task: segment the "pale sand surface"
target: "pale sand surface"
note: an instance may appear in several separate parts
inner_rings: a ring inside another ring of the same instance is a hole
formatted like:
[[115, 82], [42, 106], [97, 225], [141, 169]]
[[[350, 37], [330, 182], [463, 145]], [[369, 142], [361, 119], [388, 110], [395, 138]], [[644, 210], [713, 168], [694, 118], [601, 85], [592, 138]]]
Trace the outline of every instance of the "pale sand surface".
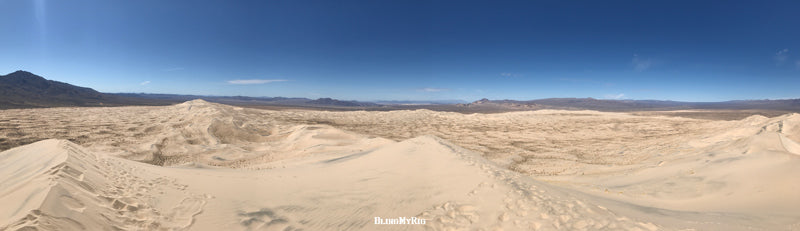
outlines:
[[[379, 112], [276, 111], [239, 108], [196, 100], [173, 106], [147, 107], [18, 109], [0, 111], [0, 144], [13, 148], [0, 154], [0, 229], [88, 230], [221, 230], [649, 230], [800, 230], [800, 114], [791, 114], [775, 117], [751, 116], [741, 120], [725, 121], [587, 111], [540, 111], [491, 114], [461, 114], [423, 110]], [[416, 217], [426, 219], [426, 225], [374, 225], [374, 218]]]

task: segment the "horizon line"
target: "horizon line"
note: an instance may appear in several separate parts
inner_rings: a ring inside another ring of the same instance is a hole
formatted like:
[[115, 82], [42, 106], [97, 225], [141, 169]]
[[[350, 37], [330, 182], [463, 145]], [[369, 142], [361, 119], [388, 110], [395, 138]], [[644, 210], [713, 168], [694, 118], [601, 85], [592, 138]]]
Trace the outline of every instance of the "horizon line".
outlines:
[[362, 100], [327, 97], [319, 97], [315, 98], [288, 96], [255, 96], [235, 95], [191, 94], [169, 93], [158, 93], [136, 92], [100, 92], [107, 94], [138, 94], [187, 96], [210, 97], [238, 97], [261, 98], [276, 98], [299, 99], [309, 99], [314, 100], [327, 98], [342, 101], [370, 102], [389, 101], [408, 101], [429, 102], [452, 101], [463, 101], [469, 103], [480, 101], [484, 99], [491, 101], [520, 101], [520, 102], [541, 100], [554, 99], [588, 99], [604, 101], [655, 101], [668, 102], [691, 103], [716, 103], [742, 101], [770, 101], [793, 100], [800, 100], [800, 98], [777, 98], [747, 99], [738, 99], [718, 101], [686, 101], [658, 99], [634, 99], [630, 98], [622, 99], [609, 99], [590, 97], [554, 97], [525, 99], [510, 99], [506, 98], [502, 99], [491, 99], [484, 97], [476, 100], [452, 99], [435, 99], [425, 100], [403, 99], [380, 99]]

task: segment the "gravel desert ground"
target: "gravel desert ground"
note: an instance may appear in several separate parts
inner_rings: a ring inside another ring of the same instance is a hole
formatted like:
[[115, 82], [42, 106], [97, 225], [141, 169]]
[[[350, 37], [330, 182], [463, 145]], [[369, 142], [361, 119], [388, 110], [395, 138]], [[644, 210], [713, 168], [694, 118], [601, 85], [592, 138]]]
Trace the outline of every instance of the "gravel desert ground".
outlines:
[[[0, 111], [0, 229], [6, 230], [181, 230], [601, 230], [800, 230], [800, 144], [800, 114], [788, 114], [771, 117], [756, 115], [734, 120], [697, 119], [653, 113], [624, 113], [546, 110], [487, 114], [466, 114], [425, 110], [373, 112], [363, 111], [338, 112], [303, 110], [267, 110], [243, 108], [195, 100], [171, 106], [17, 109]], [[424, 218], [425, 224], [376, 224], [378, 218]]]

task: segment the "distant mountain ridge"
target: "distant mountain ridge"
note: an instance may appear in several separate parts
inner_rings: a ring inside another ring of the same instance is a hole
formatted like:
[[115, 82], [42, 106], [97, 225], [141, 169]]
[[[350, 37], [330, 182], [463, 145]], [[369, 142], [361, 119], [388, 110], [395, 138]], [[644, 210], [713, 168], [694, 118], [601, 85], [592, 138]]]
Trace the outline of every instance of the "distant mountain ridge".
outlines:
[[550, 98], [524, 101], [514, 100], [495, 100], [483, 99], [469, 103], [456, 100], [380, 101], [370, 102], [341, 100], [329, 98], [310, 99], [306, 98], [229, 96], [212, 96], [135, 93], [102, 93], [89, 88], [77, 86], [57, 81], [50, 80], [26, 71], [18, 71], [5, 75], [0, 75], [0, 109], [50, 107], [75, 106], [113, 106], [136, 105], [168, 105], [196, 99], [202, 99], [212, 102], [243, 106], [268, 106], [344, 110], [407, 110], [426, 109], [440, 111], [451, 111], [468, 113], [483, 112], [495, 112], [548, 109], [614, 111], [640, 111], [697, 109], [764, 110], [775, 110], [800, 112], [800, 99], [770, 100], [742, 100], [719, 102], [688, 102], [649, 100], [614, 100], [587, 98]]
[[234, 105], [249, 106], [277, 106], [320, 107], [350, 108], [351, 107], [380, 107], [381, 105], [369, 102], [339, 100], [330, 98], [321, 98], [314, 100], [306, 98], [269, 97], [228, 96], [215, 96], [193, 95], [159, 94], [135, 93], [111, 93], [111, 94], [124, 97], [170, 101], [175, 102], [183, 102], [198, 99], [202, 99], [211, 102]]
[[6, 75], [0, 75], [0, 109], [29, 108], [78, 106], [82, 107], [99, 106], [151, 105], [168, 105], [176, 102], [165, 100], [148, 100], [137, 98], [120, 96], [112, 94], [102, 93], [90, 88], [77, 86], [62, 82], [46, 79], [33, 73], [19, 70]]
[[110, 100], [107, 96], [90, 88], [75, 86], [70, 84], [46, 79], [26, 71], [17, 71], [0, 77], [0, 108], [48, 107], [69, 105], [80, 106], [96, 106], [103, 105]]
[[542, 99], [524, 101], [510, 100], [495, 100], [483, 99], [467, 104], [459, 105], [463, 107], [493, 107], [513, 109], [555, 109], [578, 110], [617, 111], [658, 110], [677, 110], [700, 109], [759, 110], [773, 110], [800, 111], [800, 99], [768, 100], [741, 100], [718, 102], [687, 102], [673, 101], [651, 100], [619, 100], [584, 98], [548, 98]]
[[330, 98], [319, 98], [319, 99], [306, 102], [307, 104], [318, 105], [336, 106], [349, 107], [373, 107], [380, 106], [379, 104], [367, 102], [351, 101], [346, 101], [338, 100]]
[[377, 101], [373, 101], [374, 103], [384, 105], [440, 105], [455, 104], [459, 104], [468, 103], [467, 101], [461, 100], [381, 100]]

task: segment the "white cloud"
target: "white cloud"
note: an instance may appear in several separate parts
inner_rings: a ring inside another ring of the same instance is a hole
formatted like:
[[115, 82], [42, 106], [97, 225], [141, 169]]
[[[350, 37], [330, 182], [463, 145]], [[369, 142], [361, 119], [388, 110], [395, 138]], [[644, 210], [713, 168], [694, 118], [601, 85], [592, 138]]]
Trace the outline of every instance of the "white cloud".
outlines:
[[244, 80], [231, 80], [227, 81], [229, 84], [244, 85], [263, 84], [275, 82], [282, 82], [287, 81], [289, 80], [277, 79], [246, 79]]
[[447, 91], [450, 89], [440, 88], [423, 88], [418, 91], [427, 92], [438, 92]]
[[150, 81], [144, 81], [139, 84], [141, 85], [143, 85], [141, 86], [149, 84], [152, 82]]
[[609, 94], [604, 96], [605, 99], [623, 99], [625, 98], [625, 94], [623, 93], [619, 93], [621, 94]]
[[637, 54], [634, 54], [634, 56], [631, 62], [634, 68], [634, 70], [641, 72], [646, 70], [650, 68], [653, 64], [653, 62], [649, 59], [643, 59], [639, 58]]
[[776, 62], [776, 65], [781, 65], [783, 64], [787, 61], [789, 56], [788, 53], [789, 52], [788, 48], [786, 48], [781, 50], [780, 50], [775, 54], [774, 58]]

